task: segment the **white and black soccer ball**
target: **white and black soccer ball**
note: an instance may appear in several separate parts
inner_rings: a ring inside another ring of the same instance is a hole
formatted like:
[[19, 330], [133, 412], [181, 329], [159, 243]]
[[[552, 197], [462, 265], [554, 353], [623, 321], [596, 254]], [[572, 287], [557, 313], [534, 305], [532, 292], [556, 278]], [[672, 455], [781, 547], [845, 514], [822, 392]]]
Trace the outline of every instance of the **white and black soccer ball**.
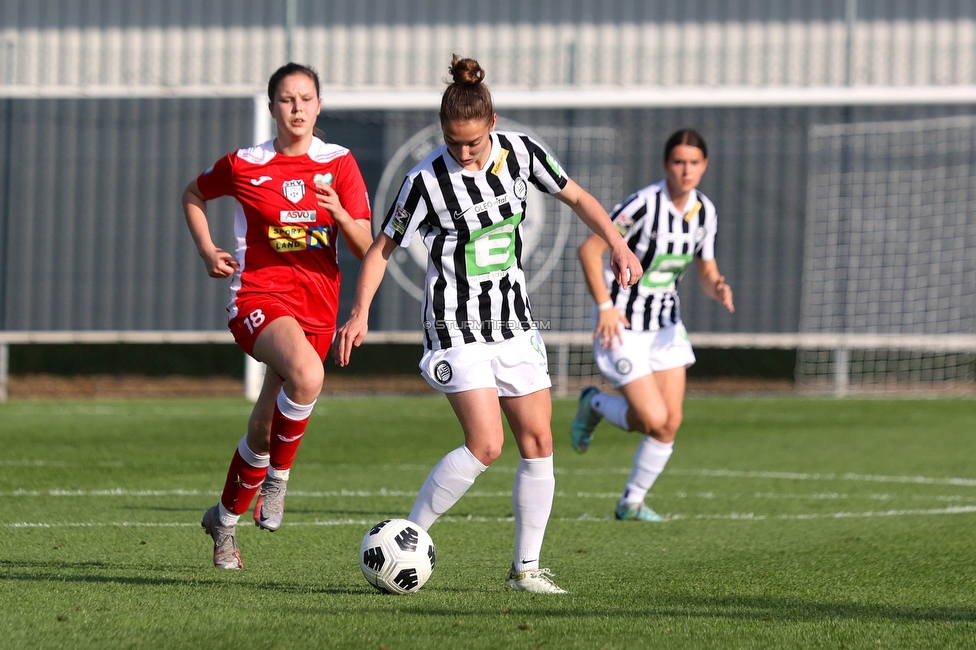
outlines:
[[378, 523], [369, 530], [364, 537], [360, 549], [360, 567], [367, 581], [380, 591], [393, 594], [415, 593], [424, 585], [432, 573], [435, 562], [435, 549], [431, 538], [427, 532], [417, 524], [405, 519], [389, 519]]

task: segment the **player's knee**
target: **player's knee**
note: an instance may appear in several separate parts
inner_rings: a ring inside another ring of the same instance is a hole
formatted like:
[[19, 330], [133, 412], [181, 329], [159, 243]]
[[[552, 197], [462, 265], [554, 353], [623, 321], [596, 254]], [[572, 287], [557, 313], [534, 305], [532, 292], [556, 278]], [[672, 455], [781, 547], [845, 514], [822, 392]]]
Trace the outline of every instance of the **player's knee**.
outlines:
[[321, 392], [324, 380], [324, 369], [321, 363], [305, 363], [297, 366], [293, 372], [291, 379], [297, 394], [303, 398], [303, 403], [308, 403], [318, 397]]
[[673, 442], [682, 420], [681, 412], [676, 413], [670, 413], [663, 423], [660, 427], [647, 433], [659, 442], [666, 444]]
[[665, 426], [665, 430], [668, 434], [673, 439], [682, 422], [682, 412], [670, 412], [667, 422]]
[[663, 432], [667, 425], [668, 421], [668, 415], [666, 411], [657, 411], [645, 409], [634, 410], [634, 422], [637, 426], [637, 432], [647, 435]]
[[469, 448], [471, 452], [482, 464], [487, 466], [491, 464], [500, 457], [502, 449], [501, 443], [496, 444], [492, 443], [490, 444], [480, 445], [476, 448]]
[[533, 434], [523, 436], [520, 440], [520, 451], [524, 457], [531, 458], [543, 458], [552, 455], [553, 451], [553, 447], [551, 430], [545, 429]]

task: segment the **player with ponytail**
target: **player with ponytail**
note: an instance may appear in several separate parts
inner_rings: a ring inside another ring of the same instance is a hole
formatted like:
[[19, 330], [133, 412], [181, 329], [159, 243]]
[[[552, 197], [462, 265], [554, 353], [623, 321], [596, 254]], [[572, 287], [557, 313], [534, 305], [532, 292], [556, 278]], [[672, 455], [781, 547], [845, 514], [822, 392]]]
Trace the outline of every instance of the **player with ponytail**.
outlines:
[[506, 583], [511, 589], [543, 593], [564, 593], [540, 565], [540, 554], [555, 489], [552, 452], [550, 384], [545, 346], [532, 317], [526, 279], [519, 256], [529, 183], [569, 205], [609, 248], [616, 279], [627, 287], [628, 277], [639, 278], [642, 270], [596, 199], [571, 180], [543, 146], [522, 132], [495, 130], [497, 120], [490, 91], [484, 84], [485, 73], [476, 60], [454, 56], [450, 69], [453, 80], [442, 96], [440, 122], [445, 141], [408, 173], [377, 237], [364, 258], [350, 319], [338, 332], [334, 354], [338, 364], [343, 367], [366, 336], [369, 308], [394, 250], [420, 236], [429, 253], [424, 300], [424, 353], [420, 365], [423, 377], [446, 396], [461, 423], [465, 443], [443, 457], [426, 478], [408, 517], [426, 530], [453, 505], [500, 454], [504, 438], [502, 412], [511, 426], [521, 458], [515, 473], [512, 502], [515, 518], [515, 554]]

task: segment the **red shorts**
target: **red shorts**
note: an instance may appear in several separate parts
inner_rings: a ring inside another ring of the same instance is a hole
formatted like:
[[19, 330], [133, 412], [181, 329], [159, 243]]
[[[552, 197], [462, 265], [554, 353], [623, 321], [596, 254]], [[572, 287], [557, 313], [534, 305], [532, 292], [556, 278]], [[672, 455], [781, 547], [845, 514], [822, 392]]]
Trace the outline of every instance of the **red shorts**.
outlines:
[[[228, 321], [228, 326], [237, 344], [249, 355], [253, 357], [253, 349], [256, 339], [268, 324], [281, 317], [291, 317], [299, 320], [291, 310], [273, 295], [264, 294], [237, 298], [238, 315]], [[329, 350], [336, 331], [332, 330], [324, 333], [305, 333], [306, 338], [324, 362]]]

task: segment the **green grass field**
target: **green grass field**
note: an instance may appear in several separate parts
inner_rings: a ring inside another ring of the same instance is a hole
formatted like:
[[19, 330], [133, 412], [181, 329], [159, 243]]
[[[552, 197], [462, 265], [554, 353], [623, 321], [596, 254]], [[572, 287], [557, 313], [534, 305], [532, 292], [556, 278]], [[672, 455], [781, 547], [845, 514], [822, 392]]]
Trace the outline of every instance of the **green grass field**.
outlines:
[[430, 467], [462, 438], [444, 398], [320, 399], [291, 476], [285, 527], [272, 535], [243, 520], [238, 532], [246, 570], [220, 573], [211, 566], [211, 543], [198, 524], [204, 510], [216, 502], [230, 456], [244, 429], [249, 409], [243, 401], [15, 402], [0, 406], [0, 637], [2, 648], [637, 648], [788, 648], [973, 648], [976, 634], [976, 402], [948, 400], [917, 401], [778, 399], [690, 399], [672, 460], [647, 503], [672, 519], [659, 525], [612, 520], [615, 502], [627, 476], [637, 438], [601, 424], [589, 453], [580, 457], [570, 450], [566, 431], [576, 403], [555, 403], [557, 494], [542, 558], [568, 596], [542, 596], [506, 591], [502, 583], [512, 556], [511, 484], [517, 459], [514, 442], [462, 500], [430, 530], [438, 552], [436, 572], [419, 594], [399, 597], [378, 594], [363, 579], [356, 561], [360, 540], [372, 522], [406, 514]]

